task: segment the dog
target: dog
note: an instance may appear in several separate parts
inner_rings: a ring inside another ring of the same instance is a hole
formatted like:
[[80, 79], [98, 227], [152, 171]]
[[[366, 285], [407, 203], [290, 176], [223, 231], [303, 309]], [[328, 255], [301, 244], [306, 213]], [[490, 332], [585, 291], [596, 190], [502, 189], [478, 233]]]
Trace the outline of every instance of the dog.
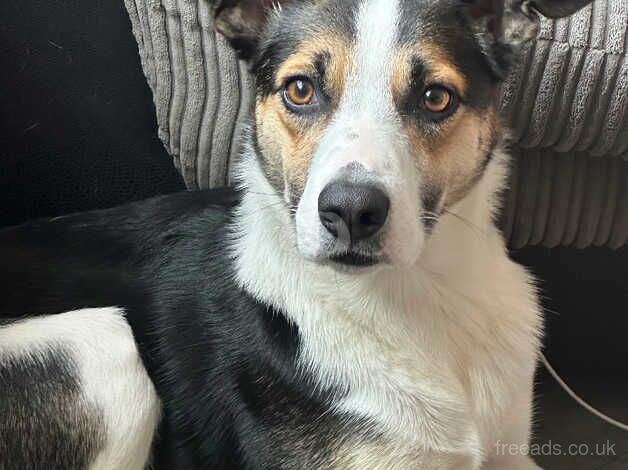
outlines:
[[211, 3], [216, 28], [249, 63], [257, 84], [253, 116], [243, 139], [237, 190], [186, 192], [110, 209], [33, 222], [0, 231], [0, 397], [0, 468], [5, 469], [248, 469], [538, 469], [525, 450], [531, 434], [533, 380], [542, 334], [542, 320], [531, 275], [510, 259], [495, 221], [508, 168], [507, 133], [499, 119], [498, 88], [523, 45], [537, 34], [539, 13], [551, 17], [568, 16], [589, 1], [549, 0], [224, 0]]

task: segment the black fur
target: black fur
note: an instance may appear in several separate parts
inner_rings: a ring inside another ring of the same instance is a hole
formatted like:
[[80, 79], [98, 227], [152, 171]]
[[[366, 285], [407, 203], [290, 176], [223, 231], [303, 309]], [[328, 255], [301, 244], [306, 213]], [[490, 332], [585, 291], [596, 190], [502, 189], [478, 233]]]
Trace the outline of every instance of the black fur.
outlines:
[[[436, 43], [443, 49], [453, 64], [464, 76], [467, 83], [467, 91], [463, 97], [466, 105], [478, 109], [485, 109], [494, 104], [496, 85], [509, 70], [512, 51], [508, 44], [501, 47], [498, 40], [490, 50], [484, 48], [478, 42], [473, 21], [466, 12], [465, 6], [462, 0], [442, 0], [437, 2], [430, 0], [406, 0], [401, 3], [402, 10], [399, 40], [401, 44], [413, 44], [422, 39]], [[497, 75], [494, 64], [499, 64], [500, 69]], [[422, 72], [426, 72], [424, 66]]]
[[[317, 391], [306, 376], [296, 374], [295, 357], [300, 344], [299, 331], [280, 313], [260, 304], [235, 286], [232, 262], [225, 244], [232, 206], [237, 202], [237, 193], [211, 191], [182, 193], [109, 210], [75, 215], [50, 221], [40, 221], [0, 232], [0, 312], [8, 318], [36, 314], [54, 314], [78, 308], [115, 306], [124, 307], [146, 367], [162, 401], [164, 413], [154, 459], [157, 469], [223, 468], [228, 469], [300, 468], [303, 461], [315, 462], [339, 443], [343, 421], [326, 408], [331, 394], [340, 395], [340, 391]], [[5, 380], [13, 381], [18, 371]], [[338, 439], [327, 439], [337, 433]]]
[[319, 33], [331, 32], [351, 38], [355, 36], [355, 21], [359, 0], [337, 0], [328, 2], [297, 2], [289, 3], [283, 7], [283, 14], [267, 28], [261, 40], [252, 64], [252, 69], [255, 75], [257, 92], [258, 96], [266, 96], [277, 91], [274, 85], [275, 77], [278, 68], [291, 54], [295, 52], [301, 41], [309, 37], [314, 37]]
[[441, 208], [439, 207], [442, 201], [443, 196], [443, 192], [440, 188], [436, 187], [435, 188], [425, 187], [422, 192], [422, 218], [425, 230], [428, 234], [431, 233], [441, 214]]
[[71, 359], [72, 355], [59, 346], [50, 346], [23, 353], [11, 354], [3, 353], [0, 358], [0, 470], [84, 470], [104, 444], [104, 436], [102, 430], [102, 411], [83, 401], [76, 367]]

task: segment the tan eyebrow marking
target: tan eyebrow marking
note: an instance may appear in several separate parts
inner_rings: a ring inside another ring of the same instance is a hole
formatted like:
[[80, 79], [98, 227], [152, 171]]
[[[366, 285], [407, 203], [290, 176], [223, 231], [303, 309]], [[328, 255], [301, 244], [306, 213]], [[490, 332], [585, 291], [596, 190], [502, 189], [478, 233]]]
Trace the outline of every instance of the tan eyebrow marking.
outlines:
[[275, 80], [275, 87], [281, 87], [285, 79], [296, 74], [309, 72], [313, 73], [316, 71], [312, 62], [313, 56], [302, 51], [297, 51], [282, 63], [277, 72]]
[[317, 58], [323, 56], [327, 58], [324, 77], [326, 89], [334, 99], [339, 99], [343, 92], [347, 72], [352, 61], [350, 40], [336, 32], [328, 31], [316, 35], [301, 43], [295, 52], [282, 63], [277, 72], [275, 82], [277, 88], [281, 87], [286, 78], [301, 73], [317, 73], [315, 62]]
[[435, 44], [427, 42], [420, 42], [414, 45], [410, 45], [401, 47], [394, 63], [391, 84], [391, 89], [395, 102], [400, 103], [410, 87], [413, 79], [413, 65], [418, 58], [425, 63], [427, 70], [426, 81], [439, 82], [452, 86], [463, 98], [467, 90], [467, 82], [464, 76], [453, 64], [447, 57], [445, 53]]
[[412, 79], [411, 75], [412, 73], [412, 63], [414, 52], [413, 48], [407, 47], [403, 47], [399, 52], [393, 66], [393, 71], [391, 83], [391, 92], [396, 102], [403, 96], [409, 87]]
[[451, 61], [441, 47], [432, 42], [423, 41], [418, 42], [414, 49], [418, 52], [420, 56], [428, 65], [429, 71], [427, 78], [432, 80], [439, 81], [450, 84], [455, 88], [457, 92], [464, 96], [467, 90], [467, 82], [464, 76]]

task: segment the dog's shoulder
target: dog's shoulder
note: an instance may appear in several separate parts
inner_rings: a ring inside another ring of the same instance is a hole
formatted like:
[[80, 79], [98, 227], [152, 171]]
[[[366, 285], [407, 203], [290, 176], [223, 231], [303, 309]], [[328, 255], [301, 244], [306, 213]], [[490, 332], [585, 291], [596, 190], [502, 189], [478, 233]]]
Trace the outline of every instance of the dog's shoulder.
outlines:
[[[0, 317], [6, 318], [57, 313], [84, 307], [126, 306], [140, 303], [157, 278], [149, 277], [155, 270], [168, 264], [162, 271], [173, 276], [176, 269], [197, 251], [208, 246], [214, 246], [223, 238], [233, 208], [238, 202], [239, 195], [232, 190], [223, 189], [212, 191], [186, 192], [163, 196], [110, 209], [79, 213], [57, 218], [37, 220], [18, 226], [0, 230], [0, 264], [2, 268], [2, 282], [0, 286]], [[202, 258], [207, 264], [212, 260]]]
[[[168, 435], [171, 428], [177, 436], [199, 419], [220, 421], [219, 404], [228, 395], [230, 370], [237, 361], [229, 351], [259, 350], [265, 339], [256, 337], [255, 321], [263, 321], [263, 307], [236, 290], [227, 243], [232, 210], [238, 203], [239, 195], [230, 189], [181, 193], [128, 204], [121, 207], [35, 221], [0, 231], [0, 391], [14, 390], [19, 397], [24, 380], [43, 380], [55, 373], [62, 384], [44, 399], [49, 390], [32, 390], [33, 395], [49, 401], [51, 406], [40, 409], [30, 405], [18, 419], [47, 427], [66, 417], [62, 430], [72, 429], [74, 416], [87, 427], [72, 444], [84, 453], [75, 455], [69, 445], [63, 462], [91, 461], [103, 452], [103, 419], [116, 415], [129, 427], [146, 425], [146, 432], [131, 431], [150, 447], [157, 405], [152, 386], [144, 380], [147, 371], [162, 399], [167, 412], [161, 435], [178, 445], [177, 437]], [[94, 395], [118, 385], [136, 396], [128, 401], [118, 393], [120, 408], [118, 415], [104, 402], [69, 413], [78, 399], [93, 400]], [[48, 449], [42, 447], [42, 452], [13, 455], [11, 461], [21, 458], [32, 464]], [[139, 410], [132, 402], [140, 395], [148, 410], [139, 417], [125, 409]], [[39, 445], [40, 435], [13, 428], [19, 441], [28, 432], [34, 447]], [[107, 383], [98, 385], [97, 376], [111, 364], [113, 368]], [[148, 446], [142, 445], [139, 453], [130, 452], [124, 457], [141, 461]], [[156, 452], [164, 459], [179, 460], [159, 445]], [[225, 447], [223, 440], [217, 438], [210, 449]], [[211, 393], [212, 404], [197, 399]], [[208, 380], [198, 371], [213, 370]], [[260, 369], [267, 360], [257, 355]], [[102, 468], [132, 468], [114, 464]], [[285, 348], [291, 349], [291, 338], [284, 341]], [[122, 457], [115, 450], [111, 462]]]
[[167, 228], [185, 221], [194, 221], [204, 223], [206, 227], [219, 226], [228, 215], [231, 209], [239, 203], [240, 196], [237, 191], [227, 188], [221, 188], [216, 190], [181, 192], [130, 203], [109, 209], [86, 211], [59, 217], [38, 219], [17, 226], [0, 229], [0, 255], [7, 256], [22, 248], [37, 248], [39, 254], [43, 254], [46, 248], [74, 252], [81, 249], [88, 249], [100, 242], [131, 240], [138, 235], [139, 231], [152, 234], [162, 232]]

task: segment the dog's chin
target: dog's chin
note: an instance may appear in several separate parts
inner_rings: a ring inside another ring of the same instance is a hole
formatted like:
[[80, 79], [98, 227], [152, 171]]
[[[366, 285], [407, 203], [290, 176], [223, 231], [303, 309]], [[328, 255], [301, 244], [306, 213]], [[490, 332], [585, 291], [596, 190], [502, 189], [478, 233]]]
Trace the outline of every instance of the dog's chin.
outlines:
[[362, 273], [384, 268], [394, 269], [399, 268], [403, 269], [415, 264], [422, 247], [422, 240], [408, 239], [405, 244], [396, 242], [396, 239], [383, 239], [375, 240], [371, 243], [360, 242], [357, 246], [346, 247], [320, 236], [320, 231], [302, 231], [296, 230], [297, 249], [298, 253], [303, 259], [318, 265], [330, 267], [338, 271], [352, 273]]
[[375, 251], [355, 249], [356, 250], [308, 250], [309, 247], [299, 246], [298, 253], [303, 259], [320, 266], [329, 267], [340, 272], [352, 274], [360, 274], [382, 269], [391, 270], [404, 270], [415, 265], [421, 250], [421, 244], [417, 247], [405, 247], [393, 250], [382, 247]]
[[[320, 266], [330, 267], [339, 272], [359, 274], [369, 272], [383, 268], [394, 269], [399, 268], [403, 269], [413, 265], [416, 261], [418, 254], [418, 250], [386, 250], [386, 247], [380, 247], [373, 250], [356, 248], [347, 250], [345, 249], [317, 249], [304, 244], [298, 246], [298, 252], [301, 257], [306, 260]], [[389, 256], [389, 254], [396, 255], [396, 256]], [[406, 256], [398, 256], [401, 254]]]

